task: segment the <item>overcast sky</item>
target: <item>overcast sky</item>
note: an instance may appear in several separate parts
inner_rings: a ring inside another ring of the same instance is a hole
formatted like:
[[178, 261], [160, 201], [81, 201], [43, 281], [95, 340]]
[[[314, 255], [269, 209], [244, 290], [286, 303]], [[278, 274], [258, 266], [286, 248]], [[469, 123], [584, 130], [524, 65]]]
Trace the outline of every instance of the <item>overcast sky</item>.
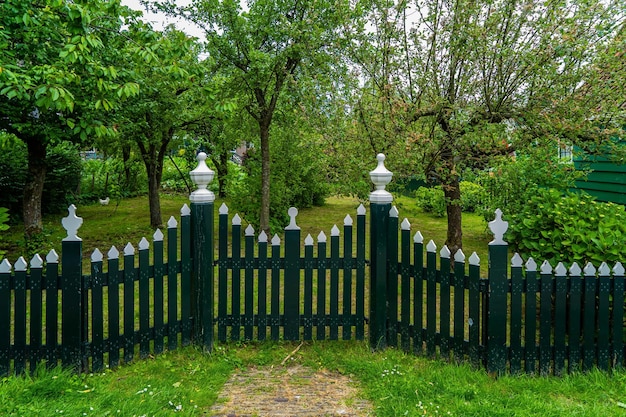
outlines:
[[[131, 8], [131, 9], [143, 11], [144, 20], [152, 25], [155, 30], [162, 30], [169, 24], [174, 23], [178, 29], [182, 30], [189, 35], [197, 37], [201, 40], [204, 39], [204, 32], [191, 23], [184, 20], [171, 18], [162, 13], [154, 13], [146, 11], [145, 7], [141, 5], [140, 0], [121, 0], [122, 4]], [[177, 5], [186, 5], [190, 3], [190, 0], [176, 0]]]

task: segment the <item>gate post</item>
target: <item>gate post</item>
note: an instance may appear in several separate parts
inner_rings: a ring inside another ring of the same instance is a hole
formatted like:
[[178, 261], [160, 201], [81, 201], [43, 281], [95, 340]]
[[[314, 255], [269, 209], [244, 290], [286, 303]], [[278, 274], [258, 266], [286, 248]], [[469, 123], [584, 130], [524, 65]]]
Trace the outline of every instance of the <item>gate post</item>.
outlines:
[[62, 241], [62, 251], [61, 262], [62, 272], [61, 277], [62, 299], [62, 364], [79, 372], [83, 371], [83, 342], [86, 338], [84, 326], [85, 322], [85, 311], [82, 280], [82, 239], [77, 236], [77, 230], [82, 225], [83, 219], [75, 215], [76, 208], [73, 204], [68, 207], [68, 216], [62, 219], [62, 225], [67, 232], [67, 236]]
[[191, 241], [193, 265], [191, 288], [191, 312], [193, 319], [193, 334], [192, 339], [199, 343], [207, 350], [212, 351], [214, 336], [214, 276], [213, 272], [214, 250], [213, 230], [214, 226], [214, 206], [215, 196], [213, 192], [207, 189], [208, 184], [214, 179], [214, 172], [207, 166], [205, 161], [207, 157], [206, 153], [200, 152], [197, 156], [198, 166], [190, 172], [191, 179], [199, 188], [190, 194], [191, 208], [191, 220], [192, 226]]
[[488, 292], [487, 321], [486, 361], [487, 371], [498, 375], [505, 372], [507, 359], [506, 336], [508, 283], [507, 273], [508, 261], [508, 244], [502, 238], [508, 227], [508, 222], [502, 220], [502, 210], [496, 209], [496, 219], [489, 223], [489, 227], [494, 235], [494, 239], [489, 244]]
[[385, 188], [392, 178], [392, 174], [384, 165], [385, 155], [381, 153], [377, 155], [378, 166], [370, 173], [370, 177], [376, 188], [370, 195], [370, 207], [371, 211], [370, 230], [370, 308], [369, 337], [371, 349], [382, 349], [386, 348], [387, 324], [387, 248], [389, 213], [393, 197]]

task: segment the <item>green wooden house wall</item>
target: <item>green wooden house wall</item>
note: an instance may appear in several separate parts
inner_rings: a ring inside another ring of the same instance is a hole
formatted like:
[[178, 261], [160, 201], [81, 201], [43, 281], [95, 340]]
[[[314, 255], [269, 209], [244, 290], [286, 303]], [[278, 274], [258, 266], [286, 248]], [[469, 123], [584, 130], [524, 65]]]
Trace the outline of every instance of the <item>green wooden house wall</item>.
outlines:
[[577, 169], [588, 169], [592, 170], [588, 175], [586, 180], [581, 180], [576, 182], [576, 188], [584, 191], [596, 197], [598, 201], [608, 202], [612, 202], [626, 205], [626, 164], [617, 164], [606, 159], [606, 158], [599, 157], [591, 160], [574, 159], [574, 164]]

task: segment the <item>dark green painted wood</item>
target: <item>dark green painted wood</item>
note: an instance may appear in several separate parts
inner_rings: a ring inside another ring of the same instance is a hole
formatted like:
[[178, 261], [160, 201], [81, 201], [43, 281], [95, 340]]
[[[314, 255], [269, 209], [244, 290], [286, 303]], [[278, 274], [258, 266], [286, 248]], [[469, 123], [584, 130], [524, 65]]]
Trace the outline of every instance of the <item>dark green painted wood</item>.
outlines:
[[610, 355], [609, 354], [610, 350], [609, 341], [610, 323], [609, 300], [611, 280], [610, 275], [600, 275], [598, 278], [598, 320], [597, 343], [597, 365], [599, 369], [608, 370], [609, 368]]
[[119, 280], [119, 258], [108, 258], [107, 263], [108, 284], [107, 293], [108, 297], [107, 304], [108, 328], [109, 356], [109, 367], [113, 369], [117, 368], [119, 364], [120, 355], [119, 351], [120, 347], [120, 319]]
[[388, 213], [391, 208], [391, 204], [387, 204], [371, 203], [370, 208], [371, 213], [370, 222], [370, 319], [369, 333], [370, 347], [373, 349], [384, 349], [386, 345], [387, 326], [386, 321], [387, 280], [386, 276], [387, 246]]
[[455, 261], [454, 266], [454, 300], [453, 341], [453, 351], [456, 362], [460, 362], [464, 358], [465, 354], [464, 344], [465, 324], [467, 322], [465, 319], [465, 287], [464, 283], [465, 279], [465, 262], [459, 262]]
[[300, 275], [300, 235], [301, 233], [299, 229], [290, 229], [285, 231], [285, 260], [284, 307], [285, 320], [284, 333], [285, 340], [295, 341], [300, 339]]
[[279, 340], [280, 334], [280, 298], [281, 276], [281, 263], [280, 244], [275, 244], [272, 241], [271, 252], [271, 293], [270, 306], [271, 310], [270, 325], [270, 334], [272, 340]]
[[232, 252], [231, 291], [231, 308], [232, 324], [230, 338], [235, 341], [240, 340], [241, 336], [241, 253], [241, 224], [232, 224]]
[[268, 263], [267, 258], [268, 245], [267, 240], [259, 241], [258, 246], [259, 269], [258, 274], [258, 339], [261, 341], [265, 340], [267, 336], [267, 328], [268, 322], [267, 317], [268, 313], [267, 306], [267, 267]]
[[510, 370], [512, 374], [521, 372], [521, 363], [523, 358], [522, 339], [522, 302], [523, 288], [524, 284], [521, 265], [511, 267], [511, 302], [510, 325], [510, 349], [511, 353], [510, 362]]
[[62, 361], [65, 367], [74, 369], [79, 372], [81, 371], [83, 348], [83, 341], [81, 340], [83, 311], [82, 310], [82, 241], [63, 241], [62, 246], [61, 271], [62, 283]]
[[93, 372], [100, 372], [104, 367], [104, 321], [103, 290], [104, 279], [103, 272], [103, 261], [91, 262], [92, 298], [91, 309], [92, 347], [92, 368]]
[[506, 338], [507, 308], [508, 282], [507, 274], [508, 252], [508, 245], [503, 245], [489, 244], [489, 297], [487, 331], [488, 332], [487, 349], [487, 372], [501, 374], [506, 370], [507, 355]]
[[[186, 346], [190, 344], [192, 340], [192, 325], [193, 321], [192, 308], [192, 276], [193, 264], [191, 252], [192, 235], [191, 230], [191, 215], [181, 215], [181, 234], [180, 238], [181, 254], [181, 272], [180, 276], [181, 284], [181, 318], [182, 322], [181, 335], [182, 345]], [[209, 235], [211, 240], [214, 240], [212, 231]], [[213, 215], [211, 211], [211, 222], [213, 222]], [[211, 297], [211, 306], [213, 305], [213, 301]]]
[[584, 187], [577, 183], [578, 187], [576, 188], [582, 189], [593, 196], [599, 201], [606, 202], [612, 202], [623, 205], [626, 204], [626, 192], [622, 193], [618, 193], [604, 190], [597, 190], [593, 188], [599, 188], [592, 185], [593, 184], [586, 183]]
[[567, 291], [567, 278], [565, 274], [555, 276], [554, 317], [554, 371], [556, 375], [562, 375], [565, 371], [566, 347], [567, 346], [566, 339], [567, 309], [567, 300], [568, 296]]
[[357, 340], [364, 340], [365, 334], [365, 264], [366, 244], [365, 246], [366, 219], [365, 210], [363, 210], [363, 214], [357, 214], [356, 263], [356, 319], [356, 327], [355, 331]]
[[319, 340], [325, 340], [326, 336], [326, 325], [321, 318], [326, 317], [327, 310], [326, 307], [326, 279], [327, 261], [326, 263], [327, 255], [327, 245], [326, 240], [318, 240], [317, 249], [318, 264], [317, 273], [317, 305], [316, 312], [318, 317], [316, 339]]
[[191, 203], [191, 224], [195, 241], [192, 249], [194, 262], [191, 286], [194, 293], [192, 298], [194, 301], [190, 309], [191, 314], [194, 318], [194, 328], [193, 332], [195, 340], [207, 351], [212, 351], [214, 340], [214, 275], [213, 271], [214, 257], [214, 241], [213, 237], [214, 229], [214, 202], [203, 202], [201, 203]]
[[[587, 181], [582, 180], [576, 182], [577, 186], [580, 184], [584, 189], [584, 185], [589, 182], [604, 184], [604, 189], [611, 192], [619, 190], [619, 191], [623, 191], [626, 186], [626, 172], [622, 167], [622, 172], [616, 171], [603, 171], [597, 170], [590, 173]], [[608, 188], [609, 184], [616, 188]]]
[[353, 252], [352, 244], [353, 232], [353, 225], [344, 225], [344, 248], [343, 289], [343, 307], [342, 311], [343, 315], [342, 330], [342, 339], [346, 340], [350, 340], [352, 336], [350, 319], [352, 315], [352, 298], [353, 294], [352, 289]]
[[401, 232], [401, 310], [400, 324], [401, 344], [402, 349], [407, 353], [410, 349], [410, 337], [411, 307], [411, 277], [410, 262], [411, 242], [410, 229], [403, 229]]
[[[14, 277], [14, 325], [13, 323], [14, 333], [13, 335], [14, 339], [13, 343], [14, 359], [14, 368], [15, 374], [19, 375], [23, 374], [26, 369], [26, 350], [27, 342], [26, 337], [27, 329], [26, 316], [27, 318], [26, 285], [26, 270], [18, 271], [16, 269]], [[79, 331], [79, 338], [80, 336], [80, 328]]]
[[151, 339], [150, 334], [150, 291], [149, 287], [150, 283], [149, 260], [150, 253], [148, 248], [139, 250], [139, 329], [140, 343], [139, 348], [140, 354], [140, 358], [146, 358], [150, 353], [150, 343]]
[[165, 268], [163, 260], [164, 260], [164, 245], [162, 240], [153, 241], [154, 271], [153, 285], [154, 309], [154, 332], [155, 336], [154, 343], [154, 349], [155, 353], [162, 353], [164, 349], [164, 338], [165, 334], [164, 317], [164, 284]]
[[30, 272], [30, 340], [29, 345], [30, 347], [28, 360], [30, 365], [30, 371], [32, 375], [43, 358], [42, 352], [43, 340], [42, 334], [43, 324], [43, 308], [42, 277], [43, 267], [31, 267]]
[[572, 373], [580, 371], [580, 361], [581, 357], [580, 352], [581, 323], [582, 311], [582, 278], [580, 273], [574, 274], [570, 267], [570, 271], [569, 284], [570, 282], [569, 297], [568, 326], [568, 371]]
[[625, 290], [624, 275], [615, 274], [613, 277], [613, 286], [612, 297], [613, 301], [612, 318], [612, 349], [613, 367], [616, 369], [621, 369], [624, 365], [624, 301], [624, 292]]
[[135, 325], [134, 321], [135, 317], [135, 283], [136, 277], [134, 264], [135, 258], [134, 254], [124, 255], [124, 299], [123, 303], [124, 307], [124, 311], [123, 315], [124, 319], [124, 332], [123, 336], [124, 344], [124, 360], [126, 364], [132, 361], [134, 356], [134, 331]]
[[617, 174], [620, 173], [626, 173], [626, 165], [621, 164], [617, 164], [609, 161], [596, 158], [585, 161], [580, 159], [574, 160], [575, 168], [580, 169], [584, 168], [593, 170], [595, 172], [612, 172]]
[[485, 323], [481, 323], [480, 300], [481, 296], [480, 287], [480, 265], [470, 264], [469, 269], [469, 297], [468, 301], [469, 319], [469, 357], [471, 362], [475, 365], [479, 365], [481, 360], [480, 349], [480, 336], [481, 324], [483, 327]]
[[[46, 353], [47, 366], [52, 367], [56, 366], [58, 359], [58, 320], [59, 270], [59, 266], [58, 262], [48, 262], [46, 266]], [[0, 294], [0, 305], [4, 305], [2, 297]], [[2, 334], [0, 331], [0, 339], [2, 339]]]
[[10, 371], [11, 357], [10, 353], [11, 343], [11, 309], [12, 305], [11, 296], [11, 288], [10, 284], [12, 275], [9, 271], [5, 273], [0, 273], [0, 376], [3, 377], [8, 376]]
[[449, 257], [440, 257], [440, 329], [440, 355], [446, 360], [448, 360], [450, 355], [450, 338], [451, 304], [451, 294], [450, 271], [451, 263]]
[[175, 350], [178, 344], [178, 330], [177, 326], [178, 318], [177, 303], [178, 297], [178, 273], [177, 269], [178, 239], [177, 240], [178, 232], [176, 227], [168, 227], [167, 232], [168, 245], [167, 256], [168, 275], [167, 278], [167, 306], [168, 304], [167, 315], [168, 343], [167, 344], [169, 350]]
[[540, 317], [539, 340], [539, 365], [541, 376], [549, 375], [552, 364], [553, 354], [552, 348], [553, 326], [552, 316], [553, 310], [552, 297], [554, 293], [554, 281], [551, 273], [546, 273], [540, 272], [541, 285], [540, 302]]
[[424, 327], [423, 320], [424, 290], [424, 260], [423, 243], [422, 241], [416, 242], [414, 238], [413, 249], [413, 263], [414, 261], [413, 274], [414, 279], [413, 288], [413, 351], [416, 355], [423, 351], [423, 342], [422, 331]]
[[537, 372], [537, 350], [536, 343], [537, 321], [537, 285], [538, 287], [537, 271], [528, 271], [527, 269], [526, 274], [525, 315], [524, 319], [525, 327], [524, 343], [525, 349], [525, 372], [528, 374], [533, 374]]
[[313, 244], [311, 240], [310, 244], [305, 244], [304, 263], [304, 295], [303, 328], [303, 336], [304, 340], [312, 340], [313, 334]]
[[426, 346], [427, 354], [432, 357], [436, 352], [436, 332], [437, 326], [436, 318], [437, 306], [437, 278], [438, 272], [436, 268], [436, 251], [427, 251], [426, 258], [426, 304]]
[[398, 294], [398, 239], [399, 239], [397, 211], [394, 208], [395, 215], [389, 215], [388, 226], [387, 257], [387, 283], [386, 287], [387, 293], [387, 342], [388, 346], [394, 347], [398, 345]]
[[252, 340], [254, 332], [254, 250], [255, 248], [254, 235], [245, 235], [245, 283], [244, 328], [244, 338], [247, 340]]
[[589, 371], [595, 366], [596, 352], [596, 342], [595, 338], [596, 328], [596, 288], [597, 280], [595, 275], [585, 275], [583, 283], [584, 283], [583, 334], [583, 348], [582, 352], [583, 356], [583, 371]]
[[227, 339], [227, 333], [226, 318], [228, 314], [227, 306], [228, 304], [228, 268], [225, 266], [228, 261], [228, 213], [220, 211], [219, 218], [219, 233], [218, 256], [219, 263], [218, 272], [218, 340], [224, 343]]
[[330, 320], [329, 337], [330, 340], [338, 340], [339, 312], [339, 242], [339, 235], [331, 235], [330, 262], [330, 309], [329, 322]]

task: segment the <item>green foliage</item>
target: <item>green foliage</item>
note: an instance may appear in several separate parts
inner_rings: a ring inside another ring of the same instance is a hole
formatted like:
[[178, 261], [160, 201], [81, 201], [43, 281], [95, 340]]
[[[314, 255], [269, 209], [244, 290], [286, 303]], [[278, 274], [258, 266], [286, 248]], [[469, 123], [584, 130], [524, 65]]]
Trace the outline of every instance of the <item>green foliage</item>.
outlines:
[[49, 148], [46, 158], [46, 163], [48, 170], [44, 184], [44, 191], [42, 197], [42, 209], [43, 213], [59, 213], [64, 212], [71, 203], [75, 201], [76, 192], [80, 183], [82, 166], [79, 152], [76, 146], [68, 142], [62, 142], [59, 144]]
[[[9, 225], [7, 224], [9, 220], [9, 216], [8, 209], [3, 207], [0, 207], [0, 232], [5, 231], [9, 229]], [[6, 251], [0, 249], [0, 261], [6, 252]], [[3, 240], [3, 235], [0, 234], [0, 241]]]
[[[80, 187], [81, 191], [79, 198], [81, 202], [88, 203], [92, 203], [104, 198], [117, 199], [124, 197], [131, 197], [145, 192], [147, 181], [145, 170], [137, 160], [133, 163], [128, 163], [125, 169], [122, 159], [114, 157], [110, 157], [105, 159], [93, 159], [82, 161], [83, 170]], [[126, 177], [126, 170], [128, 170], [128, 177]]]
[[26, 144], [11, 135], [7, 135], [0, 132], [0, 206], [7, 208], [12, 216], [20, 216], [23, 197], [23, 188], [28, 177], [27, 156]]
[[597, 265], [604, 261], [611, 264], [624, 259], [623, 249], [626, 245], [626, 214], [623, 206], [611, 203], [596, 202], [593, 197], [585, 193], [562, 192], [552, 189], [538, 189], [533, 196], [528, 199], [520, 212], [507, 216], [509, 223], [508, 239], [524, 257], [531, 256], [539, 263], [546, 259], [554, 265], [560, 261], [567, 263], [576, 262], [582, 266], [589, 261]]
[[[432, 213], [438, 217], [442, 217], [446, 215], [446, 200], [442, 186], [427, 187], [423, 186], [416, 190], [415, 195], [419, 207], [425, 212]], [[468, 181], [460, 181], [461, 195], [461, 207], [463, 212], [474, 212], [480, 208], [484, 199], [485, 191], [481, 185]]]
[[554, 149], [538, 147], [540, 148], [532, 148], [524, 153], [520, 152], [515, 159], [508, 157], [503, 158], [488, 171], [479, 172], [473, 180], [484, 188], [484, 192], [482, 208], [484, 217], [488, 221], [492, 220], [496, 209], [501, 209], [505, 216], [514, 213], [519, 213], [531, 197], [536, 194], [538, 188], [552, 188], [561, 191], [565, 191], [574, 186], [575, 180], [584, 176], [585, 172], [575, 170], [572, 164], [560, 162]]
[[[271, 144], [272, 161], [270, 199], [270, 230], [278, 230], [287, 225], [289, 219], [287, 212], [290, 207], [304, 208], [323, 205], [325, 199], [329, 194], [329, 187], [326, 181], [323, 154], [313, 141], [298, 141], [286, 135], [276, 134]], [[248, 157], [245, 161], [246, 178], [238, 181], [229, 181], [227, 188], [227, 193], [237, 211], [244, 216], [247, 221], [256, 226], [260, 224], [259, 216], [261, 200], [259, 191], [261, 184], [261, 165], [259, 153], [254, 148], [248, 151]], [[241, 174], [234, 174], [231, 178]]]

